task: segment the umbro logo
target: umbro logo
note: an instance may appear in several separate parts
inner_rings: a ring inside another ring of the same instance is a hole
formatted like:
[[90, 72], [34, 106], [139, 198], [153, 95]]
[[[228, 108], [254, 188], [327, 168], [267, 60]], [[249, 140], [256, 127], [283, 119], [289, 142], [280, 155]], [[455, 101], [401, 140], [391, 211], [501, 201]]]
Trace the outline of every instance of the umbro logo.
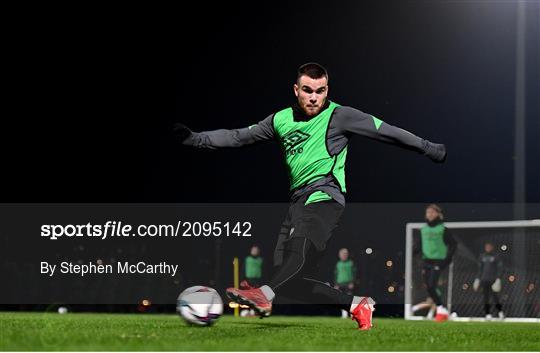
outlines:
[[[294, 150], [295, 152], [294, 147], [298, 146], [301, 143], [307, 140], [310, 136], [310, 135], [306, 133], [299, 130], [295, 130], [288, 133], [282, 138], [284, 147], [285, 147], [285, 151], [288, 153]], [[297, 152], [301, 153], [302, 152], [298, 151]]]

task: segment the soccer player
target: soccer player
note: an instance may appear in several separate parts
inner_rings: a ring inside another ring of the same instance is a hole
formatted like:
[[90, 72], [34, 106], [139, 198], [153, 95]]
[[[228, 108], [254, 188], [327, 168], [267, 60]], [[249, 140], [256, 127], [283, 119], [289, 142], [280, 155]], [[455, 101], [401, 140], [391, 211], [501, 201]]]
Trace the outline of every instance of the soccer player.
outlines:
[[[337, 262], [335, 266], [334, 273], [334, 288], [338, 289], [352, 296], [354, 287], [354, 282], [356, 278], [356, 268], [353, 261], [349, 257], [349, 252], [347, 248], [343, 248], [339, 250], [338, 255], [339, 260]], [[350, 313], [346, 310], [342, 310], [342, 318], [348, 318]]]
[[318, 63], [307, 63], [300, 67], [293, 87], [297, 102], [293, 105], [277, 112], [256, 124], [240, 129], [193, 132], [182, 124], [176, 124], [175, 131], [184, 144], [200, 148], [240, 147], [264, 141], [275, 140], [281, 145], [289, 172], [291, 197], [288, 214], [281, 228], [274, 254], [275, 273], [265, 285], [257, 288], [238, 289], [232, 288], [227, 289], [227, 294], [232, 300], [252, 307], [262, 316], [270, 316], [274, 296], [282, 294], [286, 297], [294, 296], [306, 302], [331, 304], [350, 312], [352, 319], [358, 322], [360, 330], [369, 330], [372, 326], [372, 313], [375, 303], [370, 297], [348, 295], [317, 279], [317, 266], [335, 227], [338, 223], [345, 206], [345, 165], [348, 142], [355, 134], [410, 150], [426, 156], [435, 162], [443, 162], [446, 158], [445, 145], [433, 143], [354, 108], [340, 105], [328, 99], [328, 72]]
[[249, 285], [249, 286], [254, 287], [252, 286], [258, 287], [262, 278], [263, 259], [260, 255], [260, 251], [259, 246], [255, 245], [250, 248], [250, 254], [245, 258], [244, 265], [245, 279]]
[[500, 276], [502, 269], [502, 262], [494, 252], [495, 246], [491, 243], [488, 242], [484, 244], [484, 253], [481, 254], [479, 258], [479, 269], [477, 277], [474, 282], [473, 289], [477, 292], [481, 287], [483, 294], [485, 316], [487, 320], [492, 319], [490, 300], [490, 296], [492, 298], [499, 318], [504, 319], [504, 313], [499, 298], [498, 293], [501, 289], [501, 283]]
[[436, 321], [446, 321], [448, 318], [448, 311], [444, 306], [441, 296], [441, 292], [438, 283], [441, 272], [451, 263], [453, 255], [458, 245], [450, 232], [444, 225], [443, 220], [444, 217], [441, 208], [435, 204], [431, 204], [426, 207], [425, 213], [426, 225], [421, 228], [421, 250], [423, 262], [423, 280], [429, 295], [437, 307], [435, 318]]

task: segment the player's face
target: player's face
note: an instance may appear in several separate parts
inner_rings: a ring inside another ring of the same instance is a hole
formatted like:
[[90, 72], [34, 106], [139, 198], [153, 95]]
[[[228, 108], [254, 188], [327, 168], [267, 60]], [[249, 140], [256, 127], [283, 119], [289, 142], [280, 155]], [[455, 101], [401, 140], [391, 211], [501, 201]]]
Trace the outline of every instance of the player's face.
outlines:
[[346, 261], [348, 259], [349, 255], [348, 251], [347, 250], [343, 250], [339, 252], [339, 257], [342, 261]]
[[428, 222], [432, 222], [438, 218], [439, 218], [439, 213], [435, 210], [432, 208], [427, 208], [426, 211], [425, 217]]
[[251, 252], [250, 252], [252, 256], [258, 256], [260, 252], [259, 248], [257, 247], [252, 247], [251, 250]]
[[323, 77], [318, 79], [313, 79], [305, 75], [302, 75], [294, 86], [294, 91], [297, 98], [299, 106], [301, 107], [307, 116], [314, 116], [319, 113], [326, 101], [328, 90], [327, 78]]
[[485, 252], [489, 253], [493, 251], [494, 250], [494, 246], [492, 244], [488, 243], [486, 243], [485, 246]]

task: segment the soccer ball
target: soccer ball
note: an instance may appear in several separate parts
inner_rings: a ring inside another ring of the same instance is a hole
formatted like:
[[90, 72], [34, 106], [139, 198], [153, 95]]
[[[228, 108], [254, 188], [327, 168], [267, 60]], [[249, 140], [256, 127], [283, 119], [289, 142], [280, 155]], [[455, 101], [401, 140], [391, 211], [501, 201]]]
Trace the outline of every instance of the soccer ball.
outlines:
[[185, 290], [178, 296], [177, 303], [177, 311], [182, 318], [188, 323], [200, 326], [208, 326], [213, 324], [223, 313], [223, 303], [221, 297], [215, 289], [203, 286], [193, 286]]

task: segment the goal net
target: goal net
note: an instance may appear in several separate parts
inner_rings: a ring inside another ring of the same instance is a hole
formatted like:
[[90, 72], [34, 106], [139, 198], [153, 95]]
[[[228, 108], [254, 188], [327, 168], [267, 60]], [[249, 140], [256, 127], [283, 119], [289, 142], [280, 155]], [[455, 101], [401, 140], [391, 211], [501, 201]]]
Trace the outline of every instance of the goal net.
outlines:
[[[445, 226], [450, 230], [458, 244], [452, 263], [441, 274], [438, 285], [442, 293], [443, 303], [448, 307], [452, 320], [485, 320], [484, 301], [482, 290], [474, 291], [474, 282], [479, 273], [479, 256], [484, 250], [484, 244], [489, 243], [494, 245], [496, 254], [503, 264], [498, 274], [502, 285], [498, 294], [507, 321], [540, 322], [540, 220], [525, 221], [461, 222], [445, 222]], [[424, 310], [412, 311], [413, 305], [430, 300], [422, 278], [422, 263], [421, 254], [414, 254], [413, 249], [420, 236], [420, 230], [426, 223], [407, 223], [406, 228], [405, 310], [405, 318], [412, 320], [425, 319], [430, 308], [428, 304]]]

